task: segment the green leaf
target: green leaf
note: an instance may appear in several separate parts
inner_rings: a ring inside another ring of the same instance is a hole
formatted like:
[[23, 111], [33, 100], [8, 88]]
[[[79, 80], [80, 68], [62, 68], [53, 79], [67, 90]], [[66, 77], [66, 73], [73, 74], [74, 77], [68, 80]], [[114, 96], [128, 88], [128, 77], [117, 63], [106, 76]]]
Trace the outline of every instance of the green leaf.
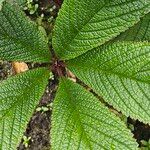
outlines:
[[0, 59], [8, 60], [11, 61], [15, 60], [16, 61], [23, 61], [32, 62], [30, 61], [37, 62], [49, 62], [50, 60], [50, 55], [48, 47], [47, 41], [44, 34], [39, 30], [37, 25], [29, 20], [25, 15], [20, 9], [19, 6], [15, 5], [5, 2], [3, 2], [1, 11], [0, 12]]
[[141, 18], [141, 21], [139, 23], [132, 27], [130, 29], [123, 33], [114, 40], [125, 41], [150, 41], [150, 13], [146, 15], [144, 16], [146, 17]]
[[58, 56], [62, 59], [68, 59], [73, 58], [82, 54], [91, 49], [101, 45], [107, 41], [115, 37], [139, 21], [142, 16], [150, 11], [150, 0], [112, 0], [114, 1], [106, 0], [65, 0], [59, 13], [56, 23], [54, 31], [53, 42], [53, 46]]
[[128, 43], [114, 43], [116, 44], [102, 46], [79, 57], [68, 62], [69, 69], [96, 92], [103, 97], [105, 101], [112, 105], [118, 110], [122, 111], [126, 116], [130, 116], [133, 118], [138, 119], [146, 123], [150, 123], [150, 108], [149, 110], [150, 102], [150, 43], [146, 42], [140, 43], [126, 42]]
[[26, 7], [27, 0], [16, 0], [20, 7], [21, 5], [22, 9], [25, 5]]
[[49, 75], [50, 75], [49, 71], [45, 68], [42, 68], [34, 70], [28, 71], [26, 73], [22, 73], [16, 76], [10, 78], [0, 83], [0, 150], [13, 150], [17, 147], [26, 128], [26, 126], [39, 100], [44, 92], [44, 90], [48, 82]]
[[120, 119], [113, 114], [96, 98], [90, 93], [84, 89], [79, 85], [67, 79], [62, 78], [60, 81], [59, 89], [58, 89], [56, 97], [54, 101], [54, 106], [52, 115], [52, 119], [51, 144], [53, 150], [78, 150], [76, 149], [85, 150], [104, 150], [102, 149], [109, 150], [137, 150], [137, 143], [133, 139], [131, 134], [124, 124]]
[[22, 9], [25, 5], [26, 7], [26, 4], [28, 0], [5, 0], [8, 1], [11, 3], [17, 3]]

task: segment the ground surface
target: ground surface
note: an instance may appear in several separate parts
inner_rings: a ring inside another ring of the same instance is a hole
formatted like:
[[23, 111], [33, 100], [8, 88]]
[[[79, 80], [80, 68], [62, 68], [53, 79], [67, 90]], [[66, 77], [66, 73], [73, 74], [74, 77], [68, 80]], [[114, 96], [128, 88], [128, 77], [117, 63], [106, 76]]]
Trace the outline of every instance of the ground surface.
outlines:
[[[57, 80], [51, 80], [53, 81], [49, 81], [49, 83], [42, 98], [41, 99], [38, 106], [33, 115], [24, 134], [28, 140], [26, 148], [25, 145], [24, 140], [23, 138], [18, 148], [18, 150], [49, 150], [50, 148], [50, 138], [49, 133], [50, 135], [51, 121], [51, 115], [52, 111], [51, 106], [50, 104], [53, 102], [55, 95], [57, 87]], [[49, 37], [50, 45], [51, 43], [51, 34], [57, 13], [61, 5], [61, 0], [39, 0], [38, 4], [40, 5], [33, 15], [30, 14], [30, 10], [26, 10], [26, 14], [30, 16], [33, 20], [40, 22], [46, 29]], [[150, 138], [150, 126], [144, 124], [138, 121], [133, 120], [129, 118], [124, 117], [120, 114], [119, 114], [122, 119], [123, 120], [124, 120], [128, 127], [133, 132], [134, 136], [142, 147], [143, 150], [149, 150], [148, 146], [143, 147], [143, 144], [141, 144], [142, 139], [143, 140], [148, 141]], [[0, 79], [1, 81], [12, 75], [13, 75], [13, 70], [11, 64], [12, 63], [1, 61], [0, 62]], [[30, 68], [34, 68], [38, 66], [37, 64], [29, 64]], [[42, 20], [42, 22], [40, 16], [44, 16]], [[43, 110], [42, 109], [43, 107], [47, 109]]]

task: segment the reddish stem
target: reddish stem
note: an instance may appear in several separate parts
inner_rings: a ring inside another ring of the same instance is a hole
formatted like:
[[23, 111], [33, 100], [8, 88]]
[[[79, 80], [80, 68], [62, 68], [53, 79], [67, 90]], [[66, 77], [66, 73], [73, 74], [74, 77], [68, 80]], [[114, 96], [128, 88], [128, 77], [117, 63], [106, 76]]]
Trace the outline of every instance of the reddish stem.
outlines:
[[61, 0], [54, 0], [57, 5], [61, 6], [62, 2]]

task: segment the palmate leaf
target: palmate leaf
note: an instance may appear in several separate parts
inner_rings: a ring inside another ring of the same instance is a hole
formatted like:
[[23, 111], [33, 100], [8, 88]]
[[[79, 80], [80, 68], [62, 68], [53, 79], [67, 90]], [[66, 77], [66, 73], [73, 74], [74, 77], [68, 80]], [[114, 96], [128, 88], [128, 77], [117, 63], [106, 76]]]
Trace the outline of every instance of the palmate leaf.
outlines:
[[91, 49], [101, 45], [107, 41], [118, 35], [132, 26], [139, 21], [142, 16], [150, 11], [150, 1], [148, 0], [111, 0], [64, 0], [64, 2], [61, 9], [57, 19], [54, 31], [53, 42], [53, 46], [58, 56], [62, 59], [68, 59], [73, 58], [82, 54]]
[[113, 114], [96, 98], [94, 96], [79, 85], [67, 79], [64, 78], [60, 80], [59, 90], [58, 89], [54, 103], [52, 118], [51, 143], [53, 150], [78, 150], [76, 149], [83, 150], [114, 150], [112, 149], [119, 150], [137, 150], [137, 144], [133, 139], [131, 134], [125, 126], [123, 122]]
[[122, 41], [150, 41], [150, 13], [146, 15], [142, 18], [141, 19], [139, 23], [132, 27], [130, 29], [123, 33], [114, 40], [117, 41], [115, 40], [119, 41], [117, 40]]
[[116, 43], [99, 47], [75, 59], [69, 61], [68, 64], [69, 68], [77, 77], [83, 81], [88, 85], [97, 93], [102, 96], [108, 103], [112, 105], [118, 110], [122, 111], [125, 115], [130, 116], [135, 119], [138, 119], [146, 123], [150, 123], [150, 108], [149, 110], [150, 102], [150, 43], [145, 42], [141, 43], [135, 42], [130, 42], [124, 43]]
[[18, 145], [25, 130], [28, 122], [39, 100], [43, 93], [47, 83], [48, 83], [48, 79], [50, 75], [49, 71], [45, 68], [41, 68], [34, 70], [28, 71], [25, 73], [20, 74], [10, 78], [0, 83], [0, 150], [15, 150]]
[[38, 62], [49, 62], [50, 60], [50, 55], [47, 43], [47, 41], [44, 34], [39, 30], [37, 25], [29, 20], [17, 5], [8, 3], [9, 2], [3, 2], [1, 8], [2, 6], [0, 13], [0, 59], [9, 60], [22, 61], [26, 61], [31, 62], [29, 61]]

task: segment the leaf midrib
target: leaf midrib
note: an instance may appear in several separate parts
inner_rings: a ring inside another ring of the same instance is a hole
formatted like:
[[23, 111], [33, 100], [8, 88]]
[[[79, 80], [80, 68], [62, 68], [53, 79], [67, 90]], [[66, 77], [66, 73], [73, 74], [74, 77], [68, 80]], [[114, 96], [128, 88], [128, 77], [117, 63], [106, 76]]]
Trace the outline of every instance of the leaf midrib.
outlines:
[[[112, 75], [118, 76], [120, 78], [124, 78], [132, 80], [137, 82], [138, 81], [144, 83], [149, 84], [148, 81], [142, 80], [135, 77], [128, 76], [125, 74], [116, 72], [109, 70], [105, 70], [101, 68], [97, 70], [97, 68], [93, 67], [92, 68], [89, 64], [89, 66], [83, 66], [83, 68], [79, 68], [79, 66], [75, 66], [74, 65], [75, 69], [74, 68], [72, 69], [71, 67], [67, 67], [71, 69], [70, 70], [79, 70], [77, 69], [81, 70], [85, 70], [83, 69], [88, 70], [94, 70], [94, 71], [99, 73], [99, 75], [101, 71], [103, 74]], [[79, 71], [75, 71], [77, 72]]]
[[[105, 7], [108, 2], [104, 4], [101, 8], [97, 10], [95, 14], [91, 16], [91, 18], [80, 28], [79, 29], [77, 33], [76, 31], [76, 33], [72, 38], [70, 41], [70, 44], [68, 46], [67, 45], [65, 49], [69, 48], [69, 47], [74, 40], [79, 34], [86, 25], [92, 20], [95, 15], [97, 15], [97, 14], [101, 9]], [[105, 20], [111, 19], [122, 16], [130, 13], [128, 12], [127, 13], [121, 14], [114, 17], [111, 17], [107, 19], [101, 21], [107, 21]], [[142, 9], [150, 5], [148, 3], [146, 6], [142, 7]], [[134, 12], [138, 10], [136, 9], [137, 10], [130, 11], [130, 12]], [[138, 22], [138, 21], [137, 20], [137, 22]], [[127, 27], [127, 29], [128, 29], [128, 28]], [[70, 49], [70, 51], [71, 51], [71, 50]]]
[[[37, 51], [33, 50], [33, 47], [31, 48], [27, 41], [24, 41], [20, 40], [21, 38], [18, 40], [17, 38], [13, 37], [9, 36], [11, 35], [5, 34], [1, 34], [4, 38], [4, 39], [13, 41], [16, 45], [20, 45], [23, 47], [21, 48], [31, 49], [32, 51], [32, 53], [37, 54]], [[5, 47], [4, 45], [3, 47]], [[41, 52], [40, 54], [42, 54]], [[0, 48], [1, 48], [1, 47], [0, 46]], [[29, 50], [29, 52], [30, 52], [30, 51]]]
[[[7, 33], [7, 32], [3, 26], [1, 24], [1, 27], [4, 31], [6, 33], [2, 34], [1, 32], [1, 34], [5, 39], [9, 39], [14, 41], [14, 43], [20, 44], [24, 46], [22, 47], [26, 47], [30, 49], [32, 48], [29, 46], [27, 41], [22, 41], [22, 39], [21, 41], [22, 37], [19, 38], [19, 40], [13, 36], [13, 37]], [[15, 31], [16, 32], [13, 26], [15, 25], [12, 25], [11, 21], [7, 18], [5, 13], [3, 12], [2, 12], [6, 19], [9, 23], [13, 29], [13, 31]], [[24, 32], [25, 34], [25, 32], [22, 27], [21, 28]], [[13, 13], [13, 12], [12, 11], [12, 13]]]
[[[13, 110], [14, 106], [15, 108], [18, 103], [18, 101], [14, 101], [16, 102], [12, 103], [12, 106], [5, 110], [1, 110], [0, 112], [5, 111], [3, 112], [7, 111], [6, 112], [1, 118], [0, 116], [0, 119], [3, 119], [8, 113], [9, 115], [9, 113], [11, 110], [12, 108]], [[34, 86], [35, 85], [40, 85], [36, 83], [41, 83], [39, 82], [41, 81], [36, 79], [39, 79], [39, 78], [40, 77], [35, 77], [37, 78], [33, 78], [37, 80], [35, 81], [37, 82], [30, 85], [30, 87]], [[20, 94], [22, 95], [27, 95], [27, 91], [31, 89], [28, 87], [26, 87], [23, 92], [23, 94]], [[19, 98], [21, 96], [19, 95], [16, 96], [14, 96]], [[40, 78], [41, 79], [42, 79], [44, 78]], [[26, 89], [26, 90], [25, 91], [25, 89]], [[21, 99], [19, 99], [19, 100], [20, 100]], [[19, 104], [20, 104], [20, 103], [19, 102]]]
[[[72, 110], [76, 112], [74, 114], [76, 115], [77, 114], [78, 119], [77, 120], [81, 122], [79, 122], [82, 127], [82, 128], [84, 132], [84, 127], [81, 125], [84, 124], [85, 125], [90, 127], [93, 128], [93, 127], [88, 124], [84, 123], [82, 123], [81, 118], [80, 120], [80, 116], [78, 110], [76, 106], [77, 105], [73, 103], [72, 98], [71, 96], [70, 98], [70, 89], [69, 91], [65, 84], [62, 84], [65, 86], [63, 86], [66, 92], [67, 97], [70, 99], [71, 106], [72, 104], [74, 107], [73, 106], [74, 110]], [[99, 130], [98, 130], [100, 133], [109, 138], [112, 138], [114, 141], [117, 140], [117, 142], [129, 148], [130, 149], [131, 149], [128, 145], [119, 140], [116, 139], [110, 135], [108, 135], [105, 133]], [[89, 138], [89, 141], [88, 138], [86, 139], [90, 142], [88, 143], [93, 142], [95, 141], [91, 141], [93, 140]], [[99, 147], [100, 146], [104, 148], [106, 150], [108, 149], [102, 146], [104, 145], [101, 145], [100, 143]], [[118, 129], [120, 128], [116, 127], [114, 128]], [[106, 124], [109, 125], [110, 127], [110, 124]], [[86, 115], [88, 114], [83, 114]], [[105, 123], [104, 121], [103, 123]], [[86, 133], [85, 131], [84, 133]]]
[[[4, 31], [6, 33], [2, 34], [1, 32], [2, 37], [4, 37], [4, 39], [9, 40], [7, 39], [12, 40], [16, 45], [16, 43], [22, 45], [22, 47], [27, 49], [31, 49], [33, 54], [37, 54], [36, 48], [35, 50], [32, 49], [34, 48], [30, 46], [30, 42], [29, 44], [27, 40], [31, 40], [29, 39], [27, 39], [23, 41], [22, 40], [21, 41], [22, 37], [19, 37], [19, 41], [17, 37], [16, 39], [13, 35], [13, 37], [7, 33], [7, 32], [3, 26], [1, 24], [1, 27]], [[15, 31], [17, 30], [13, 28], [15, 27], [12, 26], [14, 26], [11, 22], [7, 17], [5, 13], [3, 11], [2, 13], [13, 29], [13, 31], [17, 32]], [[21, 27], [21, 28], [24, 32], [25, 33], [24, 29]], [[18, 23], [21, 23], [19, 21], [18, 19]], [[40, 53], [41, 55], [43, 54], [41, 53]], [[13, 11], [12, 13], [14, 13]]]
[[[90, 150], [92, 150], [91, 144], [89, 140], [88, 139], [88, 136], [85, 131], [83, 126], [82, 125], [81, 118], [80, 120], [80, 115], [75, 104], [72, 102], [72, 97], [69, 95], [71, 95], [69, 90], [67, 88], [65, 84], [63, 84], [64, 86], [64, 88], [67, 92], [66, 93], [68, 97], [68, 98], [70, 101], [71, 105], [73, 105], [75, 109], [76, 110], [74, 114], [76, 117], [77, 119], [78, 117], [77, 121], [78, 120], [80, 127], [82, 131], [82, 136], [84, 134], [85, 135], [84, 138], [88, 141], [89, 141], [88, 144], [88, 148], [89, 146]], [[86, 144], [87, 146], [87, 141], [86, 143], [84, 139], [85, 146]]]
[[82, 27], [80, 27], [77, 31], [75, 35], [74, 33], [74, 35], [70, 41], [70, 43], [67, 47], [66, 45], [66, 49], [70, 44], [71, 46], [71, 44], [73, 41], [84, 27], [90, 22], [93, 18], [102, 8], [106, 6], [106, 3], [101, 7], [94, 13], [93, 14], [87, 21], [87, 22], [84, 23]]
[[[104, 70], [100, 70], [102, 72], [102, 74], [105, 74], [105, 75], [107, 76], [107, 78], [109, 77], [107, 75], [110, 75], [111, 74], [112, 75], [112, 72], [110, 73], [110, 71], [107, 71], [106, 70], [104, 71]], [[147, 85], [150, 85], [149, 82], [146, 82], [141, 80], [135, 80], [134, 78], [132, 78], [131, 77], [130, 78], [128, 77], [128, 79], [130, 79], [136, 81], [136, 83], [139, 83], [137, 81], [140, 81], [146, 83]], [[114, 74], [114, 75], [117, 75], [120, 79], [122, 81], [122, 78], [126, 78], [127, 79], [125, 76], [123, 76], [122, 74]], [[143, 107], [141, 107], [140, 103], [137, 102], [136, 99], [134, 99], [138, 105], [143, 109], [143, 111], [145, 111], [146, 114], [149, 116], [149, 114], [145, 110]], [[94, 71], [99, 72], [100, 71], [95, 69], [95, 68], [90, 68], [93, 69]], [[108, 79], [109, 83], [111, 82]], [[91, 70], [88, 68], [88, 70]], [[100, 76], [101, 74], [99, 73]], [[131, 96], [131, 94], [129, 94]], [[106, 74], [108, 74], [106, 75]], [[87, 69], [87, 68], [86, 68]], [[83, 72], [83, 71], [82, 71]], [[115, 89], [115, 88], [114, 88]], [[127, 90], [127, 89], [126, 89]], [[117, 92], [118, 93], [118, 92]], [[131, 110], [130, 111], [131, 111]]]

